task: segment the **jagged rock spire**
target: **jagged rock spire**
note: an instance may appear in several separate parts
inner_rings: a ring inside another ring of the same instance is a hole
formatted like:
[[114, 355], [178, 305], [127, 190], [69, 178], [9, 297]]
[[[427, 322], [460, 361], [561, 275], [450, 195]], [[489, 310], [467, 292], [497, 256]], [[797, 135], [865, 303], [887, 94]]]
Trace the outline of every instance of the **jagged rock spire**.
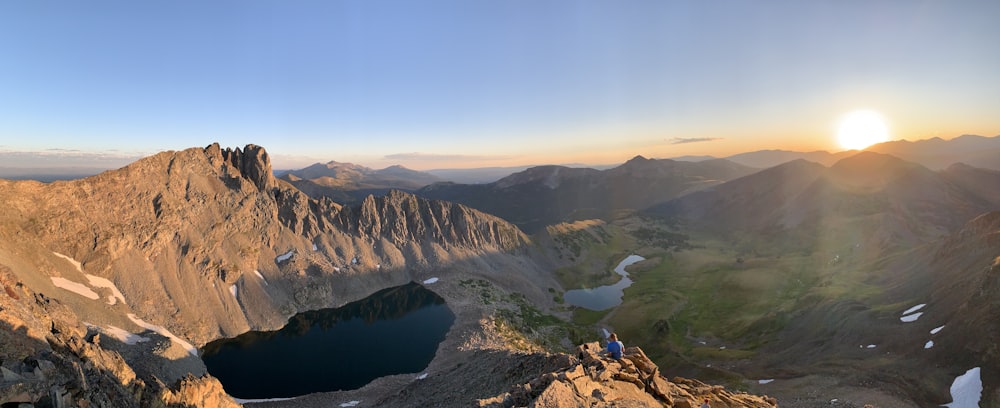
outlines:
[[261, 191], [267, 191], [276, 185], [273, 175], [272, 168], [268, 154], [263, 147], [252, 144], [248, 144], [241, 150], [240, 148], [230, 149], [232, 148], [221, 149], [218, 143], [214, 143], [206, 148], [206, 153], [211, 154], [217, 154], [221, 156], [223, 160], [231, 165], [239, 171], [241, 176], [249, 181], [256, 186]]

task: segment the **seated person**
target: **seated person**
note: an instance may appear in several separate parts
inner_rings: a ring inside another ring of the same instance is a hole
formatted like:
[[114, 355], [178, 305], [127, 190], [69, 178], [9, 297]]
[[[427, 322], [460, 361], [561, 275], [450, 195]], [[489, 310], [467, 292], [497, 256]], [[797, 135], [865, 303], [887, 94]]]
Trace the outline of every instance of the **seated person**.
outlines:
[[623, 355], [624, 347], [623, 343], [620, 340], [619, 342], [616, 334], [612, 333], [608, 338], [607, 353], [613, 358], [617, 360], [621, 359]]

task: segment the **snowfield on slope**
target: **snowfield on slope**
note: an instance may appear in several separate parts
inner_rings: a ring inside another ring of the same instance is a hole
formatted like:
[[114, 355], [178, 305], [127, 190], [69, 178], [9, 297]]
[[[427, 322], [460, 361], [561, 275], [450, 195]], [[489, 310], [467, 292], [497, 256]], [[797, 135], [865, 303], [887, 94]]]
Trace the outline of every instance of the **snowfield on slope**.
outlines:
[[135, 314], [130, 313], [126, 315], [132, 322], [139, 326], [153, 331], [171, 339], [174, 342], [182, 346], [193, 356], [198, 357], [198, 349], [186, 341], [175, 335], [165, 328], [164, 327], [148, 323], [136, 316]]
[[951, 408], [978, 408], [982, 394], [983, 388], [980, 372], [980, 367], [974, 367], [962, 375], [956, 378], [950, 388], [950, 392], [952, 397], [952, 402], [944, 406]]

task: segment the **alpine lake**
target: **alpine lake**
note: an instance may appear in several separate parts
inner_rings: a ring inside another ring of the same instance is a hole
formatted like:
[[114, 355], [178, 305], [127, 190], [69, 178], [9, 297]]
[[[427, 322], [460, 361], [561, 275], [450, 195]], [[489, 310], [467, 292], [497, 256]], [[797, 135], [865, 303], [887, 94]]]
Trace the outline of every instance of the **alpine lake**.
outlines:
[[207, 344], [202, 350], [202, 358], [210, 374], [218, 378], [229, 395], [241, 399], [261, 399], [294, 397], [317, 392], [358, 389], [377, 378], [395, 374], [418, 373], [426, 368], [455, 320], [455, 316], [440, 296], [416, 283], [381, 290], [364, 299], [336, 308], [302, 312], [292, 317], [281, 330], [266, 332], [248, 332], [234, 338], [222, 339]]
[[614, 272], [622, 277], [614, 285], [607, 285], [594, 288], [575, 289], [567, 291], [564, 296], [567, 304], [584, 308], [591, 310], [598, 311], [608, 310], [621, 304], [624, 297], [624, 289], [628, 288], [633, 282], [625, 268], [633, 264], [646, 259], [638, 255], [630, 255], [624, 259], [614, 268]]

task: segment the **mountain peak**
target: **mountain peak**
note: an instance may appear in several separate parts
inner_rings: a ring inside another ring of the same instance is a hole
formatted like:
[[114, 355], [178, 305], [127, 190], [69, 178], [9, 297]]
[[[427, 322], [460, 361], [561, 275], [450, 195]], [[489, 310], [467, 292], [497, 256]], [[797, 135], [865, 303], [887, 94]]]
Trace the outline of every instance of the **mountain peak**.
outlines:
[[645, 156], [640, 155], [636, 155], [636, 156], [624, 163], [624, 165], [643, 163], [651, 161], [652, 160], [644, 157]]
[[238, 170], [241, 176], [249, 181], [256, 186], [260, 191], [264, 191], [268, 190], [276, 185], [269, 156], [263, 147], [252, 144], [247, 144], [242, 150], [239, 148], [227, 148], [223, 150], [217, 142], [205, 147], [204, 151], [211, 156], [218, 157]]

